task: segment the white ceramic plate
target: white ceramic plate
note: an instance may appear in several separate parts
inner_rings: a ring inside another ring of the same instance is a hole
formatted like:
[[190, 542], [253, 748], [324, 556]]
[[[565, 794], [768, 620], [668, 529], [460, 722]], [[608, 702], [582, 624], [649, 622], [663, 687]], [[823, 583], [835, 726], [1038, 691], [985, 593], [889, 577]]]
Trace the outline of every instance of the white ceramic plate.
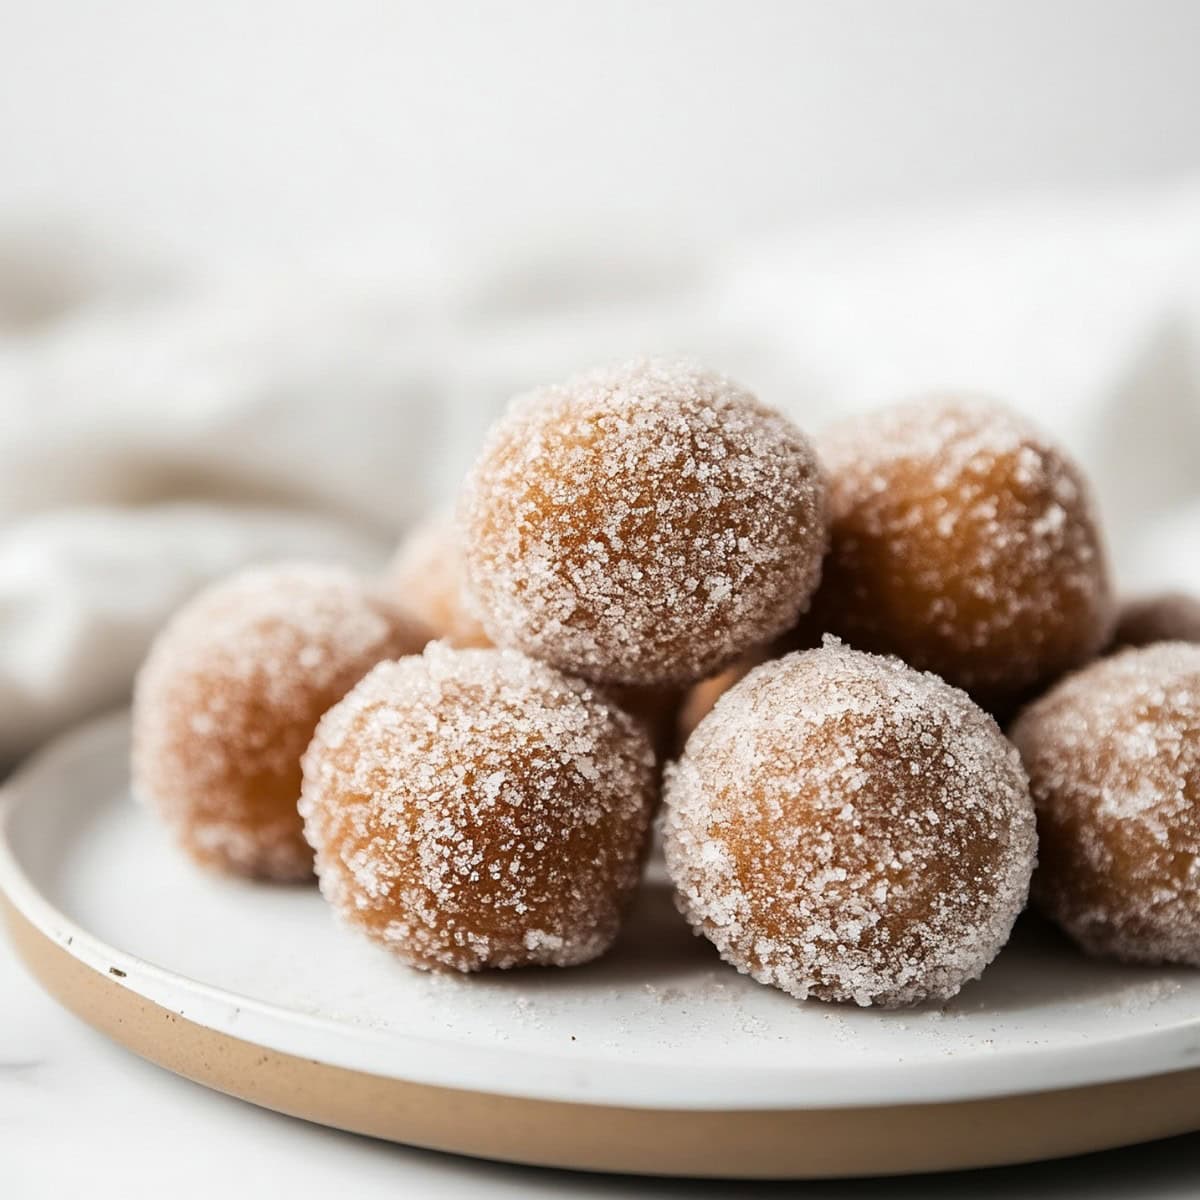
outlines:
[[1200, 971], [1124, 967], [1086, 959], [1045, 926], [1028, 917], [985, 977], [948, 1004], [891, 1013], [797, 1001], [735, 973], [675, 913], [666, 881], [654, 866], [617, 948], [597, 964], [568, 970], [538, 969], [460, 978], [411, 971], [336, 922], [314, 888], [250, 884], [201, 871], [175, 850], [154, 819], [130, 798], [127, 778], [128, 720], [122, 715], [85, 728], [50, 749], [8, 784], [0, 811], [0, 886], [18, 917], [50, 943], [130, 996], [207, 1030], [306, 1061], [410, 1084], [546, 1102], [680, 1112], [782, 1112], [958, 1103], [1076, 1088], [1180, 1072], [1200, 1066]]

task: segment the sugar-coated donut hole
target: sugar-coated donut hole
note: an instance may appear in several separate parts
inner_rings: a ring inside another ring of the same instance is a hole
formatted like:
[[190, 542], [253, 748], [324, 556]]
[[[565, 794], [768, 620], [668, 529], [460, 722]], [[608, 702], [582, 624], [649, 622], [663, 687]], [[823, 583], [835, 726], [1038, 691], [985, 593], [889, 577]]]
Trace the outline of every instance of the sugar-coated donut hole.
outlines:
[[1200, 643], [1200, 598], [1183, 592], [1168, 592], [1131, 599], [1122, 604], [1112, 643], [1113, 648], [1139, 647], [1166, 641], [1179, 641]]
[[992, 400], [935, 396], [869, 414], [833, 427], [818, 441], [829, 482], [832, 521], [831, 547], [813, 609], [818, 626], [865, 650], [894, 654], [967, 690], [987, 709], [1002, 714], [1067, 671], [1092, 659], [1107, 644], [1116, 618], [1104, 547], [1086, 483], [1076, 464], [1024, 420]]
[[492, 645], [491, 640], [466, 603], [458, 531], [452, 514], [436, 512], [428, 515], [410, 529], [402, 539], [384, 573], [384, 588], [397, 604], [410, 613], [432, 632], [433, 637], [447, 642], [456, 648], [485, 648]]
[[713, 672], [793, 625], [817, 583], [827, 537], [823, 482], [809, 441], [789, 421], [719, 375], [684, 364], [642, 360], [592, 372], [517, 399], [493, 429], [466, 485], [460, 507], [468, 595], [491, 637], [580, 676], [612, 685], [684, 684]]
[[348, 571], [332, 566], [291, 563], [246, 570], [203, 591], [176, 613], [156, 639], [137, 679], [134, 693], [132, 770], [135, 792], [165, 819], [185, 849], [197, 860], [235, 873], [283, 881], [311, 878], [313, 854], [304, 839], [297, 809], [301, 781], [300, 758], [322, 713], [381, 659], [420, 651], [428, 633]]
[[1200, 645], [1164, 641], [1104, 659], [1067, 678], [1022, 713], [1011, 730], [1029, 774], [1037, 810], [1041, 850], [1033, 890], [1037, 904], [1088, 952], [1136, 962], [1177, 962], [1200, 966], [1200, 721]]
[[606, 950], [617, 934], [622, 911], [638, 880], [656, 790], [654, 753], [640, 724], [591, 686], [511, 650], [458, 650], [433, 642], [421, 656], [380, 665], [324, 717], [304, 758], [303, 816], [322, 891], [342, 919], [383, 944], [412, 966], [468, 971], [534, 965], [573, 965], [591, 960]]
[[739, 970], [796, 996], [890, 1006], [948, 997], [979, 975], [1003, 945], [1026, 897], [1035, 857], [1034, 815], [1026, 781], [1015, 751], [991, 719], [961, 691], [892, 659], [856, 652], [830, 639], [824, 647], [765, 663], [725, 693], [700, 724], [665, 780], [663, 831], [666, 858], [685, 917]]

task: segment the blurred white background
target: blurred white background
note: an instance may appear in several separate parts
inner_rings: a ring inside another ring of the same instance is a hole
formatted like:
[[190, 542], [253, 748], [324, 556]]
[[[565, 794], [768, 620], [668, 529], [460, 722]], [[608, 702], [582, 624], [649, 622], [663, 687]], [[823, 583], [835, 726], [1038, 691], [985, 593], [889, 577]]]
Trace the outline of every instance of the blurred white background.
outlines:
[[1190, 0], [631, 0], [434, 4], [403, 0], [212, 0], [195, 6], [140, 0], [0, 0], [0, 764], [124, 694], [153, 630], [197, 586], [249, 560], [288, 554], [378, 562], [421, 509], [449, 501], [487, 421], [514, 392], [609, 358], [683, 352], [731, 374], [813, 430], [842, 412], [935, 386], [990, 391], [1037, 415], [1093, 472], [1123, 586], [1200, 586], [1200, 4]]
[[596, 224], [708, 239], [893, 206], [990, 198], [1011, 192], [1157, 178], [1196, 166], [1200, 153], [1200, 6], [1192, 0], [633, 0], [591, 4], [544, 0], [446, 4], [407, 0], [215, 0], [193, 6], [142, 0], [5, 0], [0, 6], [0, 214], [78, 219], [131, 245], [202, 262], [212, 255], [297, 255], [378, 229], [484, 242]]

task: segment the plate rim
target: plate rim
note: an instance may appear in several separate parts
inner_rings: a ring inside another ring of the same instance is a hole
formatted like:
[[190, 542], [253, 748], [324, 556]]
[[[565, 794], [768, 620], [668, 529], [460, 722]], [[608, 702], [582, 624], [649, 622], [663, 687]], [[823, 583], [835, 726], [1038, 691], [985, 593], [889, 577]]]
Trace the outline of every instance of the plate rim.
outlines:
[[[686, 1061], [671, 1069], [668, 1091], [661, 1064], [641, 1064], [643, 1074], [656, 1086], [634, 1086], [639, 1067], [627, 1060], [498, 1047], [483, 1049], [431, 1034], [372, 1030], [277, 1005], [194, 979], [110, 944], [60, 910], [27, 873], [11, 840], [12, 825], [24, 802], [88, 754], [113, 754], [126, 743], [130, 713], [125, 708], [93, 719], [59, 737], [21, 765], [0, 787], [0, 891], [33, 927], [75, 959], [139, 996], [218, 1033], [251, 1041], [273, 1051], [406, 1082], [487, 1092], [514, 1098], [636, 1106], [647, 1109], [736, 1110], [870, 1108], [885, 1104], [927, 1104], [1044, 1093], [1049, 1075], [1056, 1090], [1156, 1077], [1200, 1066], [1200, 1016], [1159, 1030], [1130, 1033], [1103, 1046], [1025, 1047], [1008, 1053], [981, 1077], [977, 1062], [938, 1062], [932, 1081], [928, 1064], [897, 1066], [884, 1087], [877, 1063], [864, 1067], [809, 1072], [805, 1089], [813, 1099], [798, 1100], [794, 1067], [774, 1073], [758, 1068], [703, 1067]], [[378, 1064], [382, 1046], [394, 1065], [402, 1048], [410, 1055], [400, 1070]]]
[[1193, 1131], [1200, 1125], [1200, 1067], [1154, 1078], [957, 1102], [862, 1108], [742, 1110], [645, 1109], [580, 1102], [556, 1102], [430, 1086], [358, 1072], [274, 1052], [176, 1016], [87, 967], [49, 939], [0, 897], [0, 915], [6, 918], [19, 955], [49, 994], [119, 1045], [176, 1074], [261, 1107], [347, 1131], [432, 1149], [527, 1165], [662, 1176], [734, 1179], [803, 1179], [874, 1176], [997, 1166], [1109, 1149]]

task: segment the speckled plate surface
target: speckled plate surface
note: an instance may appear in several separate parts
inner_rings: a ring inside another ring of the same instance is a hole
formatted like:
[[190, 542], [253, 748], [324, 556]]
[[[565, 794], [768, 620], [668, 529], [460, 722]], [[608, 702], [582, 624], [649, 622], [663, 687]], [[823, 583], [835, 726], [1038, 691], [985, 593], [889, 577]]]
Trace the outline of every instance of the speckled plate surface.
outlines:
[[625, 933], [612, 954], [590, 967], [447, 978], [410, 971], [336, 923], [314, 888], [255, 885], [202, 872], [176, 852], [154, 820], [130, 799], [127, 784], [127, 720], [116, 716], [85, 728], [47, 751], [5, 786], [0, 813], [0, 883], [17, 948], [48, 988], [84, 1017], [147, 1057], [222, 1089], [300, 1116], [417, 1144], [554, 1165], [718, 1175], [849, 1174], [971, 1165], [1067, 1153], [1200, 1128], [1200, 972], [1123, 967], [1087, 960], [1042, 924], [1027, 918], [987, 975], [946, 1006], [890, 1013], [797, 1002], [736, 974], [683, 926], [662, 876], [653, 868]]

